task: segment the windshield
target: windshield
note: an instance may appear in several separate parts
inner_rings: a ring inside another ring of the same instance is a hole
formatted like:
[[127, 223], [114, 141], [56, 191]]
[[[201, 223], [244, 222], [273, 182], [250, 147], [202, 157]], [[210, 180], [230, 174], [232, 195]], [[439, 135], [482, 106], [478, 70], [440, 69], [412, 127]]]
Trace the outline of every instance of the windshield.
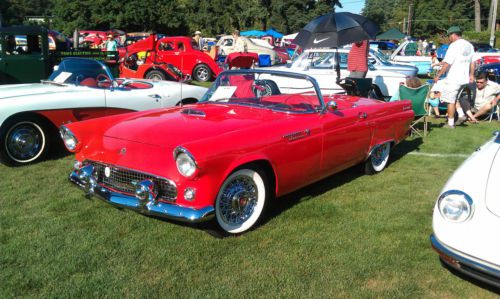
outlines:
[[389, 57], [383, 53], [378, 50], [371, 51], [371, 53], [379, 60], [383, 63], [385, 64], [389, 64]]
[[54, 71], [49, 78], [48, 81], [58, 83], [62, 83], [87, 86], [92, 87], [98, 87], [98, 82], [106, 82], [110, 83], [113, 79], [107, 67], [94, 60], [86, 59], [64, 59], [58, 66], [54, 67]]
[[323, 105], [315, 85], [311, 79], [306, 76], [275, 72], [230, 71], [220, 75], [216, 81], [200, 101], [200, 103], [215, 103], [241, 105], [288, 112], [309, 113], [319, 111]]

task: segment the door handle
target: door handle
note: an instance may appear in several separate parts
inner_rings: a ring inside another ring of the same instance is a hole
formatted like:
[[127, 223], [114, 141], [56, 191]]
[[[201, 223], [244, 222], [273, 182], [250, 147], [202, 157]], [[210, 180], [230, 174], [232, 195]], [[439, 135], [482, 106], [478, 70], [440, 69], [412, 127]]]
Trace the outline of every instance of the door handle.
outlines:
[[160, 95], [156, 94], [150, 94], [152, 95], [147, 95], [150, 97], [155, 99], [157, 103], [162, 97]]
[[366, 112], [359, 112], [358, 117], [358, 118], [362, 119], [366, 119], [368, 116]]

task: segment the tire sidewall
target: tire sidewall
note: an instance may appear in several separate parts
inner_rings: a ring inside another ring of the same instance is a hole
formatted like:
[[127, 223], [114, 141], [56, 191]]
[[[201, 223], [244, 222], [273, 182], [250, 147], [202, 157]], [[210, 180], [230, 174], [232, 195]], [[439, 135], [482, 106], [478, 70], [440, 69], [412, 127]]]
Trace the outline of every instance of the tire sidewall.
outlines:
[[153, 71], [149, 71], [146, 75], [146, 77], [145, 79], [157, 80], [159, 76], [161, 79], [160, 80], [166, 80], [166, 76], [160, 71], [156, 70], [151, 70]]
[[[267, 187], [265, 177], [255, 170], [251, 169], [240, 169], [235, 171], [230, 175], [226, 179], [219, 190], [215, 204], [216, 220], [221, 228], [228, 233], [233, 234], [237, 234], [245, 232], [255, 226], [263, 216], [267, 198]], [[242, 175], [249, 177], [252, 179], [257, 188], [257, 202], [251, 216], [246, 221], [239, 225], [231, 225], [224, 222], [219, 206], [222, 193], [229, 183], [235, 178]]]

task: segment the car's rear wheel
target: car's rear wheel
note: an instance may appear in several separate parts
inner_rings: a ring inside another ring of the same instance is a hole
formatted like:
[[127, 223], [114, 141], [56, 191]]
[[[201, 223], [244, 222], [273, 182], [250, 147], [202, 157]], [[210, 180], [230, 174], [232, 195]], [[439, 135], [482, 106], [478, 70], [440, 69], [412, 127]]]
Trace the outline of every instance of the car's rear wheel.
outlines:
[[386, 166], [388, 162], [390, 153], [391, 144], [388, 142], [383, 144], [378, 145], [373, 148], [371, 154], [365, 162], [365, 174], [375, 174], [381, 172]]
[[162, 80], [166, 80], [166, 77], [164, 73], [160, 71], [156, 70], [152, 70], [146, 73], [148, 74], [145, 75], [145, 79], [158, 80], [158, 81]]
[[44, 159], [49, 149], [50, 139], [44, 122], [39, 119], [33, 118], [18, 118], [8, 121], [0, 133], [0, 140], [3, 140], [0, 150], [0, 158], [6, 165], [17, 166], [39, 161]]
[[206, 65], [204, 64], [200, 64], [196, 66], [193, 71], [193, 76], [194, 80], [202, 82], [206, 82], [210, 80], [212, 77], [212, 72], [210, 68]]
[[231, 174], [224, 182], [218, 194], [215, 205], [216, 217], [218, 223], [221, 228], [228, 233], [233, 234], [242, 233], [250, 229], [262, 219], [267, 199], [269, 196], [268, 183], [265, 175], [261, 170], [247, 169], [239, 169]]

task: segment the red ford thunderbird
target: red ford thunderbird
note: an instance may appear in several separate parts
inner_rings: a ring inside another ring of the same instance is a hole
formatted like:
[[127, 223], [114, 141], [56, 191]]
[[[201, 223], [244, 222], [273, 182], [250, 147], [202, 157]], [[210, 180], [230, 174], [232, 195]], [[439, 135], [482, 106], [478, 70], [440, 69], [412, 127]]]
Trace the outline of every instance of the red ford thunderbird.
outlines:
[[[70, 175], [70, 180], [83, 189], [90, 196], [96, 196], [116, 206], [133, 209], [141, 213], [188, 222], [199, 222], [215, 218], [222, 230], [232, 234], [242, 233], [252, 228], [262, 219], [266, 208], [273, 198], [286, 194], [359, 163], [364, 163], [366, 172], [372, 174], [382, 171], [387, 164], [391, 148], [405, 138], [414, 115], [409, 101], [386, 103], [370, 99], [344, 95], [322, 95], [317, 83], [312, 77], [286, 72], [257, 70], [224, 71], [199, 103], [180, 107], [125, 114], [69, 124], [61, 127], [61, 135], [68, 149], [76, 153], [75, 169]], [[277, 82], [287, 82], [287, 87], [280, 87]]]

